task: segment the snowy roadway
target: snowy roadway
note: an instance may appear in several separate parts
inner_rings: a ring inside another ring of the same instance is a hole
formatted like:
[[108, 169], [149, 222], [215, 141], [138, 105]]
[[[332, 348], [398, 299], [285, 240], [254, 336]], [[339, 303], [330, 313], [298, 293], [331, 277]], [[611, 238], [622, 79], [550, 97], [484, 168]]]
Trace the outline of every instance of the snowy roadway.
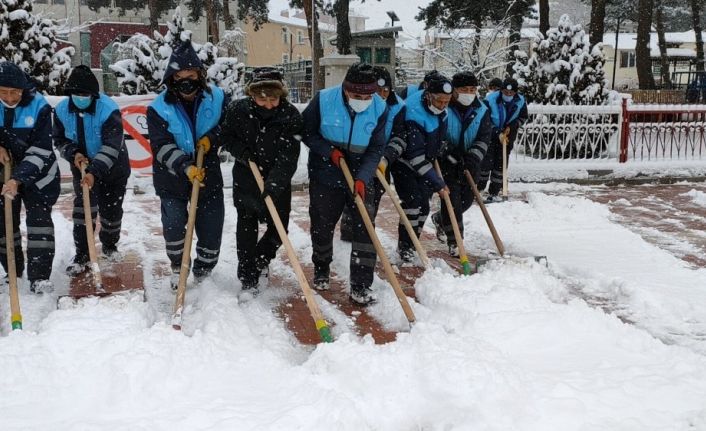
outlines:
[[[532, 185], [512, 184], [515, 200], [489, 207], [509, 252], [519, 255], [547, 255], [549, 268], [533, 263], [493, 262], [471, 277], [459, 277], [444, 269], [429, 270], [417, 281], [414, 310], [418, 320], [410, 332], [401, 332], [396, 342], [379, 346], [336, 325], [336, 343], [311, 347], [299, 345], [271, 309], [295, 289], [294, 273], [284, 264], [273, 264], [273, 273], [292, 282], [289, 286], [273, 286], [253, 302], [238, 305], [239, 284], [235, 276], [235, 210], [228, 204], [221, 261], [212, 279], [188, 290], [183, 332], [176, 332], [166, 323], [174, 300], [164, 273], [165, 261], [159, 229], [159, 209], [150, 190], [144, 195], [127, 194], [122, 248], [136, 250], [143, 258], [148, 302], [125, 299], [84, 301], [75, 309], [55, 311], [56, 295], [32, 296], [24, 281], [20, 289], [25, 331], [10, 332], [6, 288], [0, 295], [0, 429], [4, 430], [641, 430], [706, 430], [706, 270], [687, 254], [703, 260], [703, 234], [692, 233], [693, 244], [674, 234], [650, 232], [634, 224], [617, 207], [640, 208], [639, 199], [609, 199], [601, 188], [554, 184]], [[54, 277], [58, 295], [66, 292], [67, 279], [61, 271], [73, 254], [70, 221], [59, 211], [54, 213], [58, 243]], [[387, 282], [376, 278], [374, 286], [380, 300], [370, 311], [390, 328], [404, 329], [406, 320]], [[494, 246], [476, 206], [466, 216], [466, 245], [471, 254]], [[706, 207], [706, 184], [693, 182], [676, 195], [696, 206]], [[309, 262], [311, 249], [308, 233], [291, 223], [291, 237], [303, 261]], [[348, 246], [335, 240], [334, 270], [346, 274]], [[387, 250], [394, 250], [394, 232], [381, 233]], [[296, 214], [306, 214], [306, 197], [297, 197]], [[692, 215], [696, 224], [706, 222], [706, 208]], [[333, 307], [323, 307], [330, 321], [340, 318]], [[61, 196], [65, 207], [70, 196]]]

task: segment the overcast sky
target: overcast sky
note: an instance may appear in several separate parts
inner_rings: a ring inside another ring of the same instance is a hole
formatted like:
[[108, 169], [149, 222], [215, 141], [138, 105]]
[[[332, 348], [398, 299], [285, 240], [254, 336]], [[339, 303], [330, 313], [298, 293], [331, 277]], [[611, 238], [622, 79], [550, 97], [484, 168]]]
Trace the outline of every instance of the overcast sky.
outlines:
[[[402, 25], [406, 34], [415, 37], [419, 35], [423, 31], [424, 27], [423, 23], [417, 22], [414, 18], [418, 12], [419, 7], [423, 7], [429, 4], [432, 0], [366, 0], [363, 5], [360, 0], [351, 0], [351, 8], [355, 9], [363, 15], [369, 18], [366, 22], [366, 28], [368, 29], [384, 27], [390, 20], [385, 11], [391, 10], [395, 11], [401, 21], [396, 23], [396, 25]], [[269, 0], [270, 10], [276, 13], [280, 10], [288, 7], [289, 0]]]

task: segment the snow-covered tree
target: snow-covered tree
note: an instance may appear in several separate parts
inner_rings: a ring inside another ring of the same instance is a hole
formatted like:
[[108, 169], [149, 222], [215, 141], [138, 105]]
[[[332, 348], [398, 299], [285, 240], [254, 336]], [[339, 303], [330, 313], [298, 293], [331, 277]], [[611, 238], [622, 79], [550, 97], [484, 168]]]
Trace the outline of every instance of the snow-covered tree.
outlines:
[[173, 50], [182, 43], [191, 42], [194, 49], [206, 68], [208, 81], [221, 88], [229, 94], [239, 94], [240, 88], [240, 76], [244, 66], [236, 57], [230, 57], [220, 56], [219, 49], [209, 41], [203, 45], [192, 42], [192, 32], [185, 29], [185, 23], [181, 13], [180, 8], [176, 8], [171, 21], [167, 23], [167, 32], [163, 35], [155, 31], [153, 39], [141, 34], [133, 35], [126, 43], [116, 43], [119, 60], [110, 66], [111, 70], [116, 74], [121, 91], [126, 94], [143, 94], [161, 91], [161, 83]]
[[559, 105], [599, 105], [607, 102], [608, 94], [606, 87], [603, 56], [601, 44], [596, 44], [592, 50], [588, 37], [580, 25], [574, 25], [568, 15], [562, 15], [557, 27], [548, 31], [546, 38], [540, 34], [534, 42], [529, 56], [523, 52], [515, 52], [516, 61], [513, 67], [514, 74], [528, 100], [535, 103]]
[[71, 69], [71, 63], [70, 58], [75, 51], [71, 46], [57, 51], [57, 27], [54, 21], [33, 13], [31, 0], [0, 0], [0, 60], [10, 61], [16, 64], [33, 78], [39, 90], [51, 94], [59, 93]]

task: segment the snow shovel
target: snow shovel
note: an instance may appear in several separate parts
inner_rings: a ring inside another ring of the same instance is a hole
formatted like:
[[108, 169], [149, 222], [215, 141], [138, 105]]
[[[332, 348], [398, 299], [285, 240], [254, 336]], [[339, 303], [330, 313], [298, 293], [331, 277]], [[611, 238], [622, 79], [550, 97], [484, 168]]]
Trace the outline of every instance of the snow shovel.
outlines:
[[398, 197], [387, 181], [384, 174], [380, 171], [376, 169], [376, 176], [384, 188], [393, 203], [408, 234], [412, 241], [424, 268], [428, 268], [430, 264], [429, 259], [412, 226], [401, 205]]
[[[299, 283], [304, 295], [306, 303], [322, 341], [329, 342], [333, 341], [329, 327], [325, 319], [314, 298], [312, 290], [304, 273], [293, 246], [290, 241], [286, 230], [282, 222], [272, 199], [270, 196], [266, 196], [264, 200], [270, 215], [274, 223], [281, 240], [286, 250], [288, 257], [297, 276]], [[264, 192], [264, 182], [258, 167], [253, 161], [249, 161], [249, 166], [257, 183], [260, 193]]]
[[355, 204], [359, 212], [376, 251], [383, 265], [387, 279], [390, 283], [397, 298], [410, 324], [416, 320], [415, 316], [403, 291], [400, 286], [394, 271], [390, 262], [384, 251], [364, 203], [360, 196], [355, 192], [354, 181], [346, 162], [344, 158], [341, 158], [339, 164], [354, 199]]
[[500, 134], [499, 139], [501, 143], [502, 147], [502, 199], [507, 202], [508, 199], [508, 187], [507, 158], [507, 148], [509, 136], [509, 129], [508, 132]]
[[[454, 210], [449, 196], [445, 195], [443, 199], [451, 222], [454, 235], [459, 252], [459, 260], [462, 266], [464, 275], [470, 275], [471, 271], [471, 266], [467, 256], [458, 224], [456, 219]], [[440, 178], [443, 178], [439, 164], [437, 160], [434, 160], [434, 166], [436, 171]]]
[[[470, 172], [466, 169], [464, 170], [464, 174], [473, 192], [475, 199], [478, 203], [495, 243], [498, 252], [501, 257], [505, 257], [505, 248], [503, 243], [499, 236], [485, 204], [481, 198], [480, 194]], [[546, 267], [548, 264], [546, 256], [533, 256], [534, 260], [539, 263], [543, 263]], [[489, 260], [488, 258], [479, 258], [476, 266], [479, 267]]]
[[[19, 301], [19, 297], [17, 285], [17, 279], [14, 244], [13, 216], [12, 205], [13, 199], [4, 195], [5, 238], [6, 244], [7, 261], [9, 288], [11, 319], [11, 326], [13, 330], [22, 329], [22, 319]], [[9, 182], [11, 175], [11, 163], [7, 162], [4, 166], [4, 183]]]
[[[103, 287], [101, 273], [97, 257], [92, 216], [91, 212], [90, 195], [90, 190], [87, 184], [83, 183], [82, 187], [84, 218], [86, 228], [90, 265], [95, 287], [97, 293], [103, 292]], [[84, 162], [80, 165], [82, 180], [86, 177], [86, 163]]]
[[[191, 248], [198, 204], [199, 192], [202, 184], [196, 177], [193, 182], [188, 211], [187, 228], [184, 240], [184, 245], [176, 297], [176, 301], [172, 318], [172, 327], [176, 330], [181, 330], [182, 315], [185, 296], [186, 284], [190, 269], [191, 257]], [[204, 149], [202, 145], [197, 145], [198, 149], [196, 163], [196, 168], [202, 168], [204, 156]]]
[[482, 199], [475, 183], [470, 172], [466, 169], [464, 169], [464, 174], [473, 192], [476, 201], [477, 201], [486, 222], [492, 235], [499, 254], [504, 257], [505, 252], [505, 248], [503, 243], [496, 229], [488, 211], [485, 204]]

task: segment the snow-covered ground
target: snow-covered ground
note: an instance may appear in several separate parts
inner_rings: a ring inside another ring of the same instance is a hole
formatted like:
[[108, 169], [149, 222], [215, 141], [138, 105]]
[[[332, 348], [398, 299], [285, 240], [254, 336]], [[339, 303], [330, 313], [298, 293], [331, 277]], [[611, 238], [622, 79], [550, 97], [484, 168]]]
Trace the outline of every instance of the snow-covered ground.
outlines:
[[[54, 274], [55, 295], [33, 296], [24, 283], [20, 288], [25, 330], [10, 332], [6, 289], [0, 296], [0, 430], [297, 430], [706, 430], [706, 268], [694, 268], [615, 222], [606, 206], [565, 191], [581, 189], [576, 185], [516, 183], [512, 188], [528, 197], [490, 207], [508, 250], [518, 256], [547, 255], [548, 268], [525, 259], [492, 262], [472, 277], [460, 277], [441, 267], [427, 271], [416, 283], [417, 301], [412, 304], [418, 320], [410, 330], [388, 283], [376, 278], [374, 287], [380, 299], [370, 312], [391, 328], [401, 329], [397, 342], [381, 345], [336, 328], [337, 341], [312, 348], [300, 345], [271, 308], [296, 284], [292, 270], [285, 264], [273, 265], [273, 271], [292, 286], [273, 286], [252, 302], [238, 304], [239, 284], [235, 275], [235, 214], [229, 190], [222, 256], [213, 277], [199, 286], [189, 286], [183, 332], [176, 332], [167, 324], [174, 296], [157, 269], [165, 259], [161, 240], [153, 231], [160, 219], [149, 195], [127, 194], [122, 248], [141, 253], [148, 301], [126, 298], [82, 301], [78, 307], [56, 311], [56, 295], [66, 292], [67, 278], [61, 271], [72, 255], [70, 222], [55, 211], [58, 248]], [[479, 210], [475, 206], [466, 214], [466, 245], [470, 253], [494, 247]], [[291, 238], [303, 262], [310, 262], [311, 243], [307, 233], [291, 222]], [[347, 247], [336, 240], [333, 267], [340, 273], [347, 272]], [[383, 234], [388, 250], [394, 250], [392, 233]], [[703, 186], [695, 185], [693, 199], [703, 199]], [[337, 310], [323, 306], [331, 322]]]

